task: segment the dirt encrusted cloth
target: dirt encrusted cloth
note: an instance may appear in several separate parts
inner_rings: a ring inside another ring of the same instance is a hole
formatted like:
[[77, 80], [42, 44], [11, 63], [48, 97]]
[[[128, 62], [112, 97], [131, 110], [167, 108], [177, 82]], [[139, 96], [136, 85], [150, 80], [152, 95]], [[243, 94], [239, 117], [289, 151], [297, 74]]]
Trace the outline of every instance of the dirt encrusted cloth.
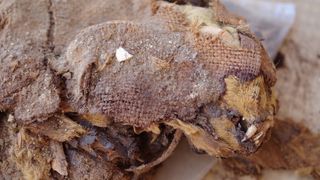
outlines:
[[0, 2], [0, 111], [2, 111], [0, 144], [1, 156], [1, 177], [6, 178], [45, 179], [128, 179], [135, 178], [148, 172], [167, 158], [172, 153], [184, 133], [192, 146], [213, 156], [226, 157], [254, 152], [265, 140], [274, 121], [273, 117], [277, 110], [277, 105], [272, 89], [276, 81], [274, 68], [259, 40], [255, 38], [249, 30], [244, 20], [228, 13], [218, 1], [179, 1], [175, 3], [160, 1], [138, 0], [117, 0], [97, 1], [75, 0], [66, 1], [48, 0], [5, 0]]

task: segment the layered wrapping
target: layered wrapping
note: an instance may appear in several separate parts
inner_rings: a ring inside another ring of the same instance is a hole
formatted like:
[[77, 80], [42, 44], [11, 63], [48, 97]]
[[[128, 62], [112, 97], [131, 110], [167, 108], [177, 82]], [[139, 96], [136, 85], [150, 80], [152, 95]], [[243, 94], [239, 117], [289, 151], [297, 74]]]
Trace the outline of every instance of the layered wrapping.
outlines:
[[[35, 23], [46, 27], [35, 27], [27, 24], [24, 30], [36, 35], [17, 37], [13, 40], [8, 38], [22, 29], [15, 28], [23, 19], [22, 14], [35, 7], [26, 1], [7, 3], [6, 16], [11, 17], [1, 31], [1, 47], [5, 50], [1, 53], [0, 82], [0, 109], [10, 114], [10, 123], [17, 123], [16, 134], [11, 137], [10, 143], [15, 151], [12, 158], [26, 179], [55, 177], [60, 178], [67, 176], [72, 179], [84, 178], [93, 179], [121, 179], [130, 178], [147, 172], [170, 156], [183, 134], [188, 138], [190, 145], [196, 149], [218, 157], [226, 157], [254, 152], [264, 142], [272, 125], [277, 106], [272, 89], [276, 80], [273, 66], [261, 44], [249, 31], [244, 20], [228, 13], [218, 1], [187, 4], [182, 1], [177, 4], [160, 1], [106, 1], [99, 7], [93, 2], [87, 2], [86, 7], [97, 7], [99, 17], [79, 15], [82, 19], [76, 21], [77, 14], [69, 8], [77, 2], [71, 1], [60, 9], [61, 4], [51, 1], [49, 3], [38, 1], [40, 11], [45, 11], [43, 18], [34, 17]], [[119, 11], [114, 9], [102, 14], [103, 5], [108, 7], [114, 3]], [[14, 5], [21, 6], [20, 12], [10, 12]], [[69, 22], [62, 18], [68, 13]], [[11, 46], [10, 42], [21, 42]], [[10, 130], [11, 125], [3, 126]], [[85, 29], [91, 23], [96, 24]], [[37, 162], [30, 165], [31, 160]], [[40, 151], [42, 145], [45, 151]]]

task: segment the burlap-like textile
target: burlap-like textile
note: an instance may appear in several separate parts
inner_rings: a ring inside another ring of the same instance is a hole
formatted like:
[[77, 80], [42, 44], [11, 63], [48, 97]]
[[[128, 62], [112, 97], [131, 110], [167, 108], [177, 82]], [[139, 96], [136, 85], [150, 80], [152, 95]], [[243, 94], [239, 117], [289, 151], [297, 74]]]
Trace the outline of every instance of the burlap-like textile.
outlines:
[[[230, 36], [229, 32], [224, 30], [217, 34], [204, 33], [191, 31], [192, 25], [178, 8], [168, 3], [158, 3], [152, 17], [136, 22], [129, 22], [119, 21], [109, 22], [91, 27], [81, 32], [70, 45], [64, 58], [74, 77], [67, 81], [67, 88], [72, 98], [73, 107], [81, 113], [98, 114], [104, 114], [115, 121], [129, 124], [140, 127], [147, 127], [150, 123], [175, 118], [191, 121], [195, 119], [197, 112], [201, 106], [210, 102], [216, 102], [224, 90], [223, 78], [229, 75], [234, 75], [245, 81], [256, 77], [260, 74], [270, 75], [261, 71], [262, 64], [263, 58], [263, 49], [259, 41], [252, 37], [240, 32], [236, 33], [239, 39], [235, 38], [228, 40], [226, 34]], [[116, 51], [121, 47], [134, 57], [122, 62], [118, 62], [115, 55]], [[239, 45], [231, 46], [225, 41], [239, 41]], [[222, 29], [228, 25], [235, 29], [233, 24], [221, 25]], [[274, 79], [273, 76], [266, 79]]]

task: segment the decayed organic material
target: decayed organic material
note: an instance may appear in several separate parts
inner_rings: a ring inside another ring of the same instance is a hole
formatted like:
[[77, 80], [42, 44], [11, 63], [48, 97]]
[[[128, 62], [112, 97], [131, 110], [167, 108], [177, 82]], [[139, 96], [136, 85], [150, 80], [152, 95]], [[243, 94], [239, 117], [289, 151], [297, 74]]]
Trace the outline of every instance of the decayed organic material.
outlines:
[[[312, 176], [316, 179], [320, 179], [320, 143], [319, 134], [312, 134], [303, 124], [299, 124], [289, 119], [284, 119], [282, 120], [277, 120], [274, 126], [270, 140], [263, 144], [259, 150], [256, 153], [249, 156], [239, 156], [226, 159], [221, 161], [221, 165], [217, 165], [216, 168], [222, 167], [230, 174], [225, 174], [218, 172], [214, 169], [208, 175], [208, 179], [219, 179], [219, 176], [225, 176], [224, 178], [228, 177], [236, 180], [241, 175], [254, 175], [258, 176], [262, 174], [264, 169], [287, 170], [291, 170], [302, 176]], [[211, 174], [214, 170], [216, 174]]]
[[195, 147], [215, 156], [229, 156], [236, 152], [253, 152], [260, 144], [268, 129], [272, 126], [276, 105], [271, 88], [274, 84], [274, 75], [267, 70], [273, 70], [259, 41], [235, 28], [235, 24], [227, 25], [214, 22], [215, 16], [213, 10], [204, 8], [189, 6], [178, 6], [167, 3], [155, 3], [152, 17], [146, 17], [140, 21], [113, 21], [93, 26], [80, 32], [67, 48], [65, 55], [59, 59], [57, 71], [61, 74], [73, 74], [66, 79], [66, 92], [69, 97], [67, 101], [70, 106], [66, 111], [71, 111], [87, 116], [88, 121], [93, 121], [97, 119], [129, 125], [135, 128], [146, 129], [157, 126], [162, 123], [183, 131]]
[[[187, 136], [192, 146], [213, 156], [224, 157], [254, 152], [266, 138], [270, 129], [273, 125], [273, 117], [277, 109], [276, 102], [272, 89], [275, 83], [275, 71], [260, 42], [249, 31], [244, 21], [228, 13], [218, 1], [212, 1], [209, 5], [203, 0], [201, 7], [183, 4], [179, 5], [161, 1], [106, 1], [104, 6], [120, 8], [108, 11], [108, 17], [103, 23], [91, 26], [80, 31], [79, 28], [88, 26], [91, 17], [84, 16], [78, 21], [72, 21], [78, 14], [68, 17], [71, 21], [69, 26], [61, 16], [72, 12], [71, 7], [78, 2], [71, 1], [60, 9], [60, 2], [50, 1], [36, 1], [37, 7], [33, 6], [27, 1], [4, 1], [2, 18], [4, 23], [1, 32], [1, 47], [0, 88], [0, 110], [10, 113], [10, 122], [17, 123], [17, 133], [12, 141], [13, 159], [25, 178], [31, 179], [67, 176], [72, 179], [82, 178], [95, 179], [116, 179], [131, 178], [133, 174], [138, 175], [146, 172], [166, 159], [177, 145], [182, 133]], [[44, 18], [32, 17], [25, 23], [26, 28], [20, 27], [24, 13], [28, 13], [33, 8]], [[19, 12], [11, 10], [18, 5]]]

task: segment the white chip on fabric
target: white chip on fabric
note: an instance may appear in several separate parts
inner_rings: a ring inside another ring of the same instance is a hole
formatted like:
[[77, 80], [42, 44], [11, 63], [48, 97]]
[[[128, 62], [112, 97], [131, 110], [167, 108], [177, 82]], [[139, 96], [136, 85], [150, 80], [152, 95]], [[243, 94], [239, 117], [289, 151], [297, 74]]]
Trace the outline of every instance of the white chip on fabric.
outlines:
[[129, 59], [133, 57], [132, 55], [123, 48], [121, 47], [119, 47], [116, 51], [116, 57], [118, 62], [122, 62]]

